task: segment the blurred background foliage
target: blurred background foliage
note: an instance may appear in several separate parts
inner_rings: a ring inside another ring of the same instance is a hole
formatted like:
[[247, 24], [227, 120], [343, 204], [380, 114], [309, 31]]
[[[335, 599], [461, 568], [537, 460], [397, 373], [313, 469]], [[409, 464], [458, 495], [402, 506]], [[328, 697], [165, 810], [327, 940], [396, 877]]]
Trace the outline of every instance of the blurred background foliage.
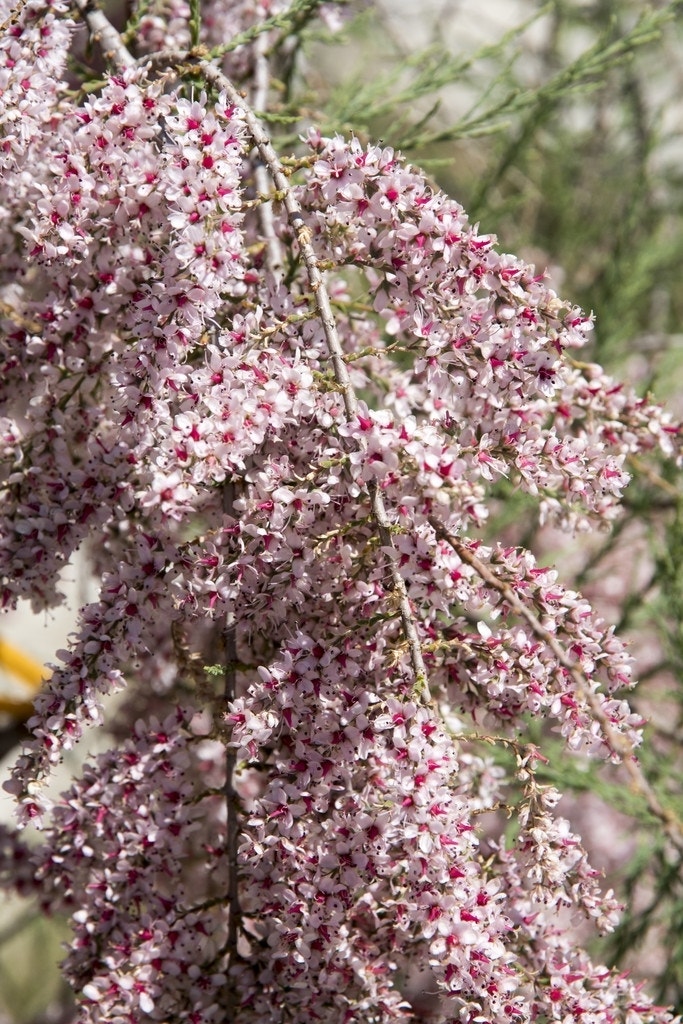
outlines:
[[[312, 0], [294, 0], [299, 9], [296, 44], [282, 46], [269, 121], [282, 152], [296, 146], [299, 132], [310, 124], [383, 142], [400, 150], [462, 204], [481, 229], [498, 235], [501, 248], [546, 268], [558, 292], [597, 316], [590, 358], [667, 402], [683, 418], [683, 0], [646, 3], [641, 0], [419, 0], [340, 0], [350, 15], [340, 35], [320, 27]], [[506, 484], [497, 485], [489, 536], [529, 546], [542, 562], [559, 564], [566, 585], [580, 588], [632, 642], [642, 684], [630, 700], [650, 721], [641, 761], [666, 808], [683, 818], [683, 480], [671, 462], [631, 463], [633, 478], [623, 517], [610, 534], [575, 538], [536, 528], [530, 504]], [[683, 868], [642, 801], [617, 770], [567, 757], [558, 738], [537, 731], [528, 737], [540, 743], [549, 760], [541, 776], [568, 794], [561, 806], [627, 906], [622, 924], [595, 956], [646, 975], [653, 995], [683, 1012]], [[65, 934], [63, 922], [44, 922], [11, 907], [0, 935], [0, 1022], [68, 1021], [71, 1010], [55, 974], [45, 970], [45, 955], [53, 962]], [[104, 7], [123, 29], [127, 13], [118, 1]], [[487, 744], [484, 752], [503, 763], [510, 754]], [[164, 11], [164, 0], [144, 0], [146, 8]]]

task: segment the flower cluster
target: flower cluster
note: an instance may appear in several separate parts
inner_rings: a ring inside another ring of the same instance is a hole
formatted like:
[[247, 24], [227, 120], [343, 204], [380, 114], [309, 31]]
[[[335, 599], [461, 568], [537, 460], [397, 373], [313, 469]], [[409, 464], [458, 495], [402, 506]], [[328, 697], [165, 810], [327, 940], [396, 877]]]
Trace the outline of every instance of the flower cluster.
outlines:
[[[72, 916], [74, 937], [64, 968], [79, 997], [81, 1021], [298, 1022], [384, 1022], [412, 1018], [410, 971], [421, 964], [435, 993], [435, 1023], [589, 1019], [595, 1023], [664, 1024], [672, 1019], [619, 974], [595, 967], [577, 947], [573, 915], [614, 927], [613, 895], [603, 895], [578, 839], [554, 811], [555, 795], [534, 784], [531, 754], [515, 845], [482, 838], [478, 817], [506, 800], [513, 777], [481, 752], [470, 732], [521, 748], [530, 716], [556, 730], [570, 749], [630, 763], [641, 723], [621, 695], [634, 682], [627, 650], [586, 601], [524, 549], [480, 538], [503, 477], [535, 499], [541, 517], [581, 531], [618, 517], [629, 454], [674, 451], [679, 430], [664, 413], [572, 355], [585, 343], [591, 319], [559, 299], [531, 266], [498, 251], [457, 206], [391, 150], [310, 133], [300, 176], [286, 177], [243, 96], [196, 52], [166, 72], [154, 62], [118, 69], [89, 94], [66, 91], [61, 80], [72, 25], [61, 6], [30, 2], [0, 44], [3, 71], [2, 232], [14, 260], [1, 270], [0, 384], [7, 411], [1, 422], [0, 571], [3, 606], [28, 597], [37, 609], [59, 604], [59, 571], [78, 548], [87, 548], [98, 589], [40, 696], [10, 783], [23, 823], [43, 821], [41, 842], [30, 850], [14, 832], [2, 838], [5, 882]], [[87, 762], [69, 790], [51, 807], [40, 784], [102, 714], [102, 696], [119, 691], [110, 752]], [[190, 44], [190, 9], [167, 0], [140, 7], [137, 46], [145, 54]], [[202, 19], [207, 46], [287, 12], [289, 5], [211, 0]], [[228, 70], [249, 82], [259, 54], [247, 40], [229, 59]], [[257, 185], [263, 159], [277, 184], [274, 207]]]
[[94, 761], [62, 799], [40, 849], [11, 851], [23, 870], [12, 872], [24, 880], [20, 891], [34, 896], [45, 910], [71, 913], [75, 935], [65, 968], [80, 993], [91, 1020], [175, 1015], [179, 1019], [221, 1020], [221, 994], [227, 982], [221, 948], [226, 932], [226, 916], [217, 897], [225, 888], [225, 851], [218, 839], [208, 842], [207, 826], [211, 820], [215, 837], [224, 831], [224, 807], [220, 785], [223, 768], [219, 744], [198, 735], [187, 715], [178, 710], [162, 721], [137, 722], [127, 743]]

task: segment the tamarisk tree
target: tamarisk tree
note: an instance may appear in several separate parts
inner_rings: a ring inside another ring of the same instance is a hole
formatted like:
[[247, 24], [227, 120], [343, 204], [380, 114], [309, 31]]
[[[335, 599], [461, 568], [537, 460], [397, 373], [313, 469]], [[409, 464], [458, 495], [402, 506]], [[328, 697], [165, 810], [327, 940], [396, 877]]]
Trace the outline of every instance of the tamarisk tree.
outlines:
[[[124, 37], [86, 0], [4, 4], [1, 49], [2, 415], [1, 595], [6, 608], [27, 597], [37, 611], [60, 604], [59, 575], [76, 551], [85, 551], [98, 588], [39, 698], [10, 781], [20, 817], [2, 836], [4, 884], [71, 920], [74, 933], [64, 964], [83, 1022], [379, 1022], [416, 1019], [451, 1022], [581, 1021], [602, 1024], [672, 1021], [629, 977], [593, 963], [576, 936], [578, 923], [609, 932], [619, 912], [567, 822], [554, 812], [560, 794], [535, 777], [544, 752], [528, 740], [531, 719], [561, 734], [569, 750], [621, 764], [680, 854], [683, 834], [649, 786], [635, 758], [642, 722], [621, 695], [633, 682], [628, 651], [585, 600], [524, 550], [489, 540], [485, 527], [502, 478], [535, 500], [539, 519], [579, 532], [603, 528], [618, 516], [630, 455], [677, 448], [678, 430], [661, 410], [578, 358], [592, 319], [557, 297], [541, 275], [470, 224], [463, 209], [391, 149], [308, 129], [298, 146], [278, 152], [268, 132], [269, 66], [292, 59], [294, 33], [315, 11], [334, 27], [336, 6], [217, 0], [140, 5]], [[108, 752], [86, 759], [67, 791], [51, 803], [44, 784], [67, 751], [104, 719], [103, 700], [115, 691]], [[87, 34], [109, 67], [101, 81], [68, 58]], [[507, 804], [517, 827], [512, 840], [480, 827], [480, 815]], [[509, 771], [494, 762], [485, 743], [508, 750]], [[27, 822], [42, 826], [36, 842], [21, 835]]]

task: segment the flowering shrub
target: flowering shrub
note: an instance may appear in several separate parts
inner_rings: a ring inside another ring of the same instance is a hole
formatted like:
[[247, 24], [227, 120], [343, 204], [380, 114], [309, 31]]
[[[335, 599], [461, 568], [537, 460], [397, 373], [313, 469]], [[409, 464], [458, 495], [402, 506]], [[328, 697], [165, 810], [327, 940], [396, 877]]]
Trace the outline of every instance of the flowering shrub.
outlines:
[[[2, 62], [2, 391], [2, 602], [28, 597], [36, 610], [60, 603], [59, 571], [85, 545], [100, 588], [41, 694], [10, 783], [23, 823], [42, 823], [38, 845], [6, 829], [2, 860], [8, 885], [72, 919], [73, 940], [64, 965], [84, 1021], [385, 1021], [411, 1018], [409, 972], [422, 967], [434, 1022], [672, 1021], [626, 976], [594, 964], [576, 942], [577, 917], [609, 932], [619, 911], [556, 805], [560, 795], [535, 777], [544, 753], [524, 736], [531, 718], [549, 724], [573, 751], [622, 762], [677, 849], [683, 849], [682, 829], [661, 807], [634, 758], [642, 724], [622, 696], [633, 681], [625, 647], [585, 600], [526, 551], [481, 539], [498, 482], [505, 478], [536, 501], [540, 520], [585, 532], [617, 518], [630, 454], [676, 451], [678, 431], [663, 412], [577, 358], [591, 319], [558, 298], [533, 268], [497, 249], [460, 208], [390, 149], [308, 131], [303, 154], [278, 155], [264, 127], [268, 54], [318, 4], [150, 4], [136, 12], [134, 55], [100, 12], [77, 0], [86, 27], [113, 65], [95, 88], [75, 87], [65, 71], [77, 13], [61, 1], [30, 0], [3, 13]], [[42, 784], [87, 729], [103, 719], [102, 698], [122, 688], [109, 752], [91, 760], [53, 807]], [[516, 839], [481, 838], [478, 817], [505, 803], [516, 782]], [[479, 737], [513, 752], [510, 775], [493, 762]]]

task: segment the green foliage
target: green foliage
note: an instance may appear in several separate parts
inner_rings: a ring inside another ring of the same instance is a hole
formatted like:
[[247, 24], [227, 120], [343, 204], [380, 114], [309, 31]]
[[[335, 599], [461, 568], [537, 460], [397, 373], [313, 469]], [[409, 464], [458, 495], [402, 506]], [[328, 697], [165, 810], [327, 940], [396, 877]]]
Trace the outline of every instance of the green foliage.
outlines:
[[191, 43], [193, 47], [198, 46], [200, 39], [201, 21], [200, 0], [190, 0], [190, 16], [189, 23]]
[[[480, 193], [482, 200], [554, 109], [574, 94], [602, 88], [611, 70], [631, 59], [639, 48], [658, 42], [664, 30], [681, 8], [680, 0], [674, 0], [659, 10], [644, 9], [631, 29], [620, 33], [616, 15], [579, 56], [560, 67], [538, 85], [526, 86], [517, 78], [515, 68], [524, 53], [523, 38], [528, 29], [547, 15], [571, 17], [572, 5], [551, 0], [492, 44], [485, 45], [472, 54], [455, 56], [438, 46], [431, 46], [419, 53], [406, 55], [399, 66], [394, 66], [359, 88], [349, 81], [332, 93], [326, 115], [341, 128], [346, 125], [356, 131], [373, 129], [384, 120], [392, 126], [392, 143], [404, 150], [420, 152], [437, 143], [477, 137], [515, 129], [501, 157], [481, 183]], [[442, 104], [436, 103], [416, 121], [405, 114], [418, 100], [433, 96], [446, 85], [468, 83], [478, 85], [473, 103], [455, 120], [439, 127], [437, 115], [443, 113]], [[488, 81], [479, 82], [482, 68], [488, 68]]]
[[[604, 0], [587, 4], [572, 0], [556, 0], [539, 6], [529, 2], [529, 18], [478, 49], [451, 52], [441, 40], [413, 54], [383, 26], [380, 8], [364, 11], [347, 33], [347, 42], [318, 57], [326, 68], [344, 68], [331, 80], [311, 75], [324, 131], [345, 131], [382, 139], [433, 169], [440, 185], [461, 200], [471, 216], [497, 233], [509, 251], [525, 251], [563, 269], [563, 290], [597, 315], [596, 358], [613, 364], [623, 360], [626, 348], [639, 335], [648, 335], [651, 346], [680, 323], [683, 306], [678, 268], [683, 254], [683, 218], [680, 164], [673, 147], [682, 141], [669, 122], [677, 87], [670, 71], [681, 59], [681, 0], [655, 6], [634, 0]], [[458, 15], [452, 15], [452, 36], [457, 41]], [[544, 36], [543, 44], [531, 44], [531, 34]], [[313, 93], [301, 92], [306, 104]]]
[[[212, 59], [218, 58], [243, 46], [253, 41], [265, 33], [271, 33], [277, 29], [281, 34], [281, 38], [296, 38], [301, 36], [305, 27], [325, 0], [293, 0], [290, 6], [281, 13], [260, 21], [255, 22], [251, 28], [233, 37], [222, 45], [210, 51], [209, 56]], [[344, 4], [347, 0], [333, 0], [338, 4]]]

